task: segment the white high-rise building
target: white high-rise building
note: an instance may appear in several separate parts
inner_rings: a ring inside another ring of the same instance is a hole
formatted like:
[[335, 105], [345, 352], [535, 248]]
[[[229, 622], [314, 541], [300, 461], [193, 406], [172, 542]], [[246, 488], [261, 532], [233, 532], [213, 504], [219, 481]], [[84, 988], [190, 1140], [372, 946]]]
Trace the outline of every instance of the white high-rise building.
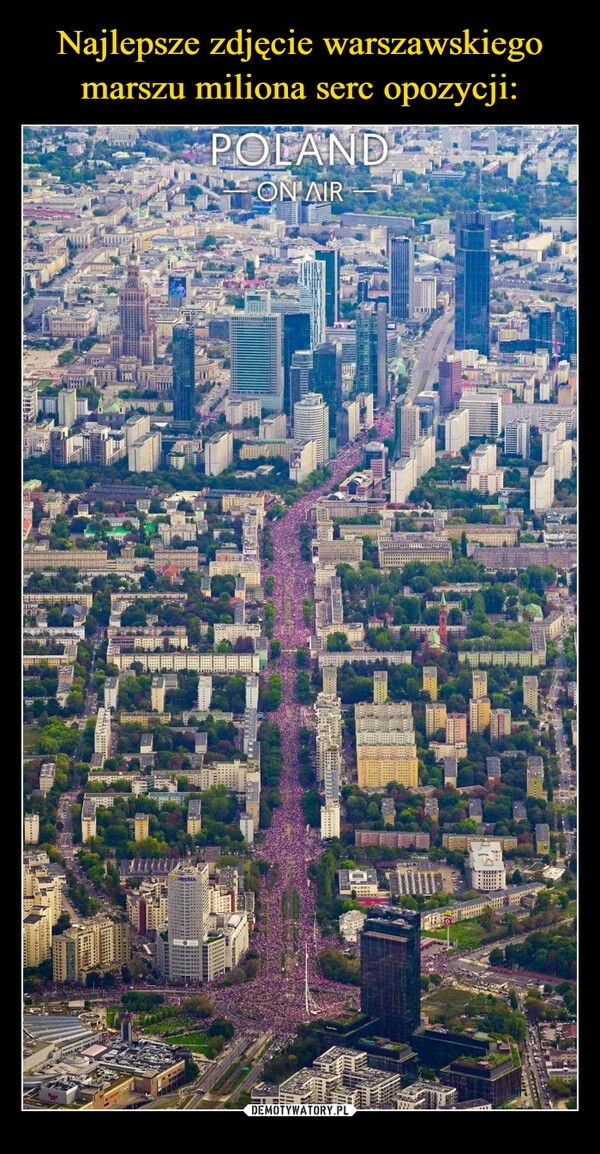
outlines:
[[321, 807], [320, 812], [321, 834], [321, 840], [340, 837], [341, 817], [340, 802], [327, 801], [326, 805]]
[[469, 410], [465, 407], [463, 410], [451, 413], [446, 416], [444, 426], [445, 452], [454, 454], [459, 452], [469, 442]]
[[245, 696], [245, 701], [246, 709], [253, 710], [258, 710], [259, 688], [259, 679], [257, 673], [251, 673], [246, 677]]
[[546, 428], [542, 429], [542, 463], [549, 463], [550, 456], [550, 452], [556, 445], [565, 440], [566, 436], [566, 424], [565, 420], [561, 419], [554, 422]]
[[210, 476], [217, 476], [229, 467], [233, 461], [233, 434], [229, 429], [216, 433], [205, 442], [205, 475]]
[[97, 717], [96, 726], [94, 734], [94, 751], [106, 757], [110, 755], [111, 733], [111, 715], [110, 710], [100, 706], [97, 713]]
[[462, 391], [459, 403], [459, 410], [469, 409], [469, 437], [489, 436], [498, 437], [502, 430], [502, 401], [500, 393], [490, 389], [475, 389], [469, 388]]
[[39, 839], [39, 834], [40, 818], [38, 813], [27, 813], [24, 817], [24, 838], [25, 844], [37, 844]]
[[530, 422], [526, 419], [520, 419], [512, 421], [506, 425], [504, 432], [505, 444], [504, 448], [506, 456], [519, 457], [526, 459], [529, 457], [530, 449]]
[[198, 683], [198, 709], [202, 711], [209, 711], [212, 695], [212, 676], [208, 675], [200, 675]]
[[548, 464], [538, 466], [535, 470], [530, 479], [530, 510], [537, 512], [544, 512], [552, 506], [554, 491], [555, 474], [553, 465]]
[[325, 342], [326, 312], [326, 270], [324, 262], [310, 259], [301, 261], [298, 280], [299, 286], [299, 301], [301, 310], [308, 309], [310, 317], [310, 333], [311, 349]]
[[317, 463], [319, 467], [329, 460], [329, 406], [324, 403], [322, 395], [318, 393], [307, 393], [302, 400], [294, 404], [294, 435], [297, 440], [315, 440], [317, 444]]
[[199, 982], [203, 980], [202, 945], [208, 928], [209, 908], [208, 864], [173, 872], [168, 877], [167, 915], [168, 943], [161, 939], [162, 969], [169, 981]]
[[75, 422], [77, 418], [77, 395], [75, 389], [61, 389], [58, 394], [57, 402], [58, 418], [58, 425], [70, 428]]
[[393, 504], [404, 504], [408, 502], [410, 494], [415, 487], [417, 482], [416, 460], [414, 457], [399, 459], [392, 467], [390, 472], [391, 482], [390, 499]]
[[160, 466], [162, 438], [160, 432], [145, 434], [132, 444], [128, 452], [128, 468], [130, 472], [154, 472]]
[[549, 452], [548, 463], [553, 466], [555, 474], [555, 481], [558, 483], [566, 479], [570, 479], [573, 467], [572, 462], [572, 453], [573, 445], [571, 440], [563, 440], [552, 447]]

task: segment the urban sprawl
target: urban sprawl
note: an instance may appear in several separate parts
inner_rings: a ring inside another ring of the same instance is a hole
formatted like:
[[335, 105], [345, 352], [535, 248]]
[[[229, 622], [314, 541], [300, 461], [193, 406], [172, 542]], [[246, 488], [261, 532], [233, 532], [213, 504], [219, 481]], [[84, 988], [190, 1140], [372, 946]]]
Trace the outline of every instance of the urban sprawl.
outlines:
[[[203, 1109], [344, 1116], [350, 1110], [577, 1110], [577, 135], [573, 126], [270, 126], [227, 128], [228, 148], [213, 149], [220, 126], [26, 126], [23, 132], [23, 1109], [28, 1110]], [[306, 187], [340, 187], [340, 197], [294, 195], [296, 174]], [[363, 136], [385, 144], [371, 165]], [[307, 137], [315, 147], [294, 167]]]

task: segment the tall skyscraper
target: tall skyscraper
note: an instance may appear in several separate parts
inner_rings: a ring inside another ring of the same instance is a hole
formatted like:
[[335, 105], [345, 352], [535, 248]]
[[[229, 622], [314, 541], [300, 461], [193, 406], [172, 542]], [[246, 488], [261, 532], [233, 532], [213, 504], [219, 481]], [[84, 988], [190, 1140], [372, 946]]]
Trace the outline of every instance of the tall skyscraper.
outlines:
[[329, 408], [329, 435], [331, 440], [337, 437], [337, 417], [342, 405], [342, 359], [341, 346], [339, 342], [327, 342], [316, 347], [313, 354], [313, 371], [312, 375], [313, 391], [322, 395], [325, 402]]
[[313, 391], [313, 353], [310, 348], [296, 350], [293, 355], [289, 374], [290, 378], [289, 394], [292, 416], [293, 414], [293, 406], [307, 394]]
[[356, 393], [365, 392], [373, 394], [375, 403], [380, 411], [385, 410], [387, 395], [387, 310], [385, 304], [363, 303], [358, 309], [356, 316]]
[[317, 443], [317, 465], [320, 466], [329, 460], [329, 408], [324, 402], [322, 396], [316, 393], [310, 393], [294, 405], [294, 437], [299, 440], [314, 439]]
[[290, 374], [293, 355], [296, 351], [310, 349], [310, 312], [296, 312], [283, 315], [283, 375], [284, 397], [284, 411], [291, 418], [293, 414], [293, 406], [294, 400], [291, 396], [290, 385]]
[[455, 349], [475, 348], [482, 355], [489, 356], [490, 276], [490, 213], [479, 211], [457, 212], [455, 234], [456, 289], [455, 320]]
[[339, 263], [339, 253], [337, 248], [328, 248], [315, 251], [315, 260], [323, 262], [325, 269], [325, 322], [327, 326], [331, 326], [339, 320], [339, 286], [340, 282]]
[[301, 262], [299, 274], [299, 292], [301, 308], [308, 308], [310, 316], [310, 347], [314, 349], [319, 344], [323, 343], [325, 339], [326, 285], [326, 265], [321, 261], [307, 259]]
[[421, 974], [420, 969], [420, 912], [383, 906], [372, 916], [366, 917], [361, 936], [361, 1011], [382, 1020], [381, 1030], [384, 1036], [396, 1041], [407, 1042], [420, 1023]]
[[157, 958], [161, 970], [170, 981], [198, 982], [203, 980], [202, 953], [203, 940], [208, 928], [209, 905], [208, 882], [208, 865], [203, 865], [170, 873], [168, 880], [168, 911], [167, 915], [168, 943], [161, 938]]
[[392, 236], [390, 240], [390, 314], [393, 319], [408, 321], [412, 320], [414, 315], [414, 243], [412, 239], [406, 236]]
[[573, 355], [577, 353], [577, 310], [574, 306], [559, 305], [557, 308], [557, 335], [560, 345], [560, 354], [562, 358], [569, 359]]
[[127, 266], [125, 286], [119, 291], [120, 343], [120, 355], [138, 357], [144, 365], [153, 363], [155, 352], [155, 333], [150, 327], [149, 316], [149, 288], [140, 280], [140, 258], [132, 249]]
[[282, 379], [282, 315], [270, 312], [270, 302], [265, 300], [266, 312], [246, 312], [230, 317], [231, 366], [231, 384], [230, 395], [232, 399], [257, 398], [267, 410], [280, 411], [283, 404]]
[[195, 384], [195, 352], [194, 325], [179, 322], [173, 326], [173, 417], [175, 422], [193, 423], [195, 416], [194, 396]]

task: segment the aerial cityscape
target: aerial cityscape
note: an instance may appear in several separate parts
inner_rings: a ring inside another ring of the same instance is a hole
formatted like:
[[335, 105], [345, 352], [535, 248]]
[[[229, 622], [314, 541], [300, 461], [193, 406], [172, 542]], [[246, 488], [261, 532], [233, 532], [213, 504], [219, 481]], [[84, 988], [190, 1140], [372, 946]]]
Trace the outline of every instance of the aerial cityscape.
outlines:
[[571, 125], [60, 125], [23, 128], [22, 580], [23, 1110], [240, 1110], [256, 1116], [402, 1110], [578, 1110], [577, 1085], [577, 353], [578, 139]]

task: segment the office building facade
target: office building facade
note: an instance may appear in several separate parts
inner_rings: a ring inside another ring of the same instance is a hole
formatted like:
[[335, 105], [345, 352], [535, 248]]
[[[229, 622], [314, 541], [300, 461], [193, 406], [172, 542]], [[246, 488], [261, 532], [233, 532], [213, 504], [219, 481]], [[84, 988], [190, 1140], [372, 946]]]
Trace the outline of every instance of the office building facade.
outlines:
[[404, 321], [412, 321], [414, 314], [414, 241], [406, 236], [392, 236], [390, 240], [390, 314], [393, 319]]
[[245, 312], [238, 316], [234, 314], [230, 319], [231, 365], [231, 384], [230, 395], [232, 399], [254, 398], [259, 400], [262, 407], [271, 411], [279, 411], [283, 408], [282, 359], [282, 318], [280, 314], [269, 312]]
[[385, 409], [387, 393], [387, 312], [386, 305], [380, 302], [376, 305], [372, 302], [363, 304], [358, 308], [356, 318], [356, 375], [355, 380], [357, 393], [363, 392], [373, 394], [374, 402], [381, 412]]
[[456, 292], [455, 315], [455, 346], [457, 350], [475, 348], [482, 355], [489, 356], [490, 278], [490, 214], [481, 211], [457, 212], [455, 234]]
[[339, 319], [339, 293], [340, 277], [338, 248], [329, 248], [315, 251], [315, 259], [323, 263], [325, 270], [325, 322], [327, 326], [333, 326]]
[[194, 329], [193, 325], [178, 323], [173, 328], [173, 417], [175, 422], [184, 422], [190, 426], [194, 421], [195, 415], [194, 393], [195, 387], [195, 350]]
[[310, 319], [310, 347], [314, 349], [318, 344], [322, 344], [325, 339], [326, 293], [326, 267], [323, 261], [309, 260], [301, 261], [299, 273], [299, 291], [301, 308], [308, 308]]
[[420, 912], [384, 907], [365, 920], [361, 937], [361, 1011], [372, 1017], [381, 1019], [381, 1033], [392, 1040], [407, 1042], [420, 1023], [421, 972], [420, 963]]

